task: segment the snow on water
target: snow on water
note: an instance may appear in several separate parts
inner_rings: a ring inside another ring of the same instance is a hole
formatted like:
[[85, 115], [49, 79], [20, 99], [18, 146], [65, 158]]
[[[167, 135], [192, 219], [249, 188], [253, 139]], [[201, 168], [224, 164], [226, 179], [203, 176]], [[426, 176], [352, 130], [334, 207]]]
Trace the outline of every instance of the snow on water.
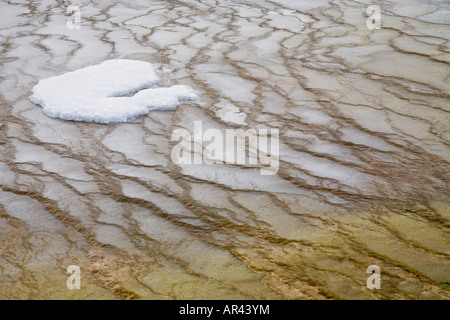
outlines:
[[178, 85], [166, 88], [158, 88], [154, 87], [159, 80], [151, 63], [143, 61], [118, 59], [105, 61], [98, 65], [88, 67], [39, 81], [34, 87], [30, 99], [34, 103], [40, 105], [48, 116], [68, 120], [96, 122], [103, 123], [124, 122], [146, 114], [153, 110], [173, 110], [183, 101], [199, 101], [199, 96], [190, 86]]

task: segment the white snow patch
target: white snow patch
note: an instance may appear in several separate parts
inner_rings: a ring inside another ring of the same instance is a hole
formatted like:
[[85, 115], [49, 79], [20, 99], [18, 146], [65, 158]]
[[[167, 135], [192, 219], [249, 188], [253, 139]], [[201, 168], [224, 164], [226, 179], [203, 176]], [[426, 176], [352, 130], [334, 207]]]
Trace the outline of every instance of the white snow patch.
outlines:
[[41, 105], [45, 114], [51, 117], [68, 120], [98, 122], [103, 123], [124, 122], [149, 113], [152, 110], [173, 110], [182, 101], [199, 101], [199, 96], [190, 86], [178, 85], [166, 88], [154, 88], [159, 79], [151, 63], [143, 61], [118, 59], [105, 61], [98, 65], [91, 66], [61, 75], [41, 80], [34, 86], [30, 99], [33, 103]]

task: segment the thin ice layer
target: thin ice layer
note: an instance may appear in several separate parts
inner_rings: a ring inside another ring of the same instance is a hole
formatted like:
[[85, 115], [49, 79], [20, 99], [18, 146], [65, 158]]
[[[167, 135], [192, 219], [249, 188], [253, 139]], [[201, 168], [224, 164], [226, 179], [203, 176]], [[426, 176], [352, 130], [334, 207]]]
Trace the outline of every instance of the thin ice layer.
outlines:
[[[124, 122], [146, 114], [153, 110], [173, 110], [182, 101], [198, 101], [198, 95], [190, 86], [178, 85], [167, 88], [148, 88], [156, 85], [159, 80], [151, 63], [133, 60], [118, 59], [105, 61], [98, 65], [88, 67], [39, 81], [34, 87], [30, 99], [34, 103], [40, 105], [48, 116], [68, 120], [98, 122], [103, 123]], [[136, 92], [133, 96], [127, 96]]]

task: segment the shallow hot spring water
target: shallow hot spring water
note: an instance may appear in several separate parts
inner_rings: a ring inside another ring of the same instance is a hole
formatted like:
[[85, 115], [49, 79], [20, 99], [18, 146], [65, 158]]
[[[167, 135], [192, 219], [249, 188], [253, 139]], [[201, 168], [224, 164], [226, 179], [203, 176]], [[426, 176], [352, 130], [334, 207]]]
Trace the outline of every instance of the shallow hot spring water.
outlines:
[[[65, 3], [46, 1], [0, 2], [0, 71], [0, 299], [450, 299], [449, 111], [450, 107], [450, 3], [434, 0], [372, 1], [381, 11], [380, 30], [367, 28], [367, 4], [350, 1], [153, 1], [79, 2], [80, 28], [68, 28]], [[226, 131], [258, 133], [259, 140], [265, 132], [276, 132], [277, 139], [251, 149], [251, 136], [238, 148], [209, 151], [205, 132], [226, 143]], [[69, 290], [67, 267], [78, 266], [81, 274], [81, 290]], [[381, 273], [381, 289], [367, 288], [368, 266], [378, 266]], [[187, 147], [201, 162], [174, 161], [173, 149]], [[262, 174], [261, 154], [279, 155], [269, 174]], [[244, 149], [247, 161], [216, 161]], [[193, 142], [173, 138], [174, 132], [189, 132]], [[258, 155], [256, 163], [248, 163], [253, 153]]]

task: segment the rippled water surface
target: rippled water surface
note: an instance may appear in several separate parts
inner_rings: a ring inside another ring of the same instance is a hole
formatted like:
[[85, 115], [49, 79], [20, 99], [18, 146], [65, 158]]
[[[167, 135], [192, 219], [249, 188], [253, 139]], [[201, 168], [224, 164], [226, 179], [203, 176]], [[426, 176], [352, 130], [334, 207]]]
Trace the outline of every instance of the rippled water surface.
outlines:
[[[65, 1], [1, 1], [0, 7], [0, 298], [23, 299], [332, 299], [450, 299], [450, 199], [449, 195], [450, 149], [450, 5], [448, 1], [329, 1], [279, 0], [243, 1], [79, 1], [81, 29], [68, 29]], [[189, 85], [199, 92], [201, 103], [184, 103], [173, 111], [156, 111], [127, 123], [106, 124], [66, 121], [48, 117], [40, 107], [28, 101], [33, 86], [40, 80], [117, 57], [152, 62], [161, 76], [160, 86]], [[202, 121], [203, 129], [280, 129], [280, 165], [276, 175], [260, 175], [260, 168], [236, 164], [175, 164], [171, 158], [173, 130], [184, 127], [193, 133], [194, 121]], [[81, 270], [81, 290], [69, 290], [66, 286], [68, 265], [78, 265]], [[368, 30], [366, 8], [373, 3], [381, 8], [381, 29]], [[381, 289], [368, 290], [366, 268], [375, 264], [381, 269]]]

